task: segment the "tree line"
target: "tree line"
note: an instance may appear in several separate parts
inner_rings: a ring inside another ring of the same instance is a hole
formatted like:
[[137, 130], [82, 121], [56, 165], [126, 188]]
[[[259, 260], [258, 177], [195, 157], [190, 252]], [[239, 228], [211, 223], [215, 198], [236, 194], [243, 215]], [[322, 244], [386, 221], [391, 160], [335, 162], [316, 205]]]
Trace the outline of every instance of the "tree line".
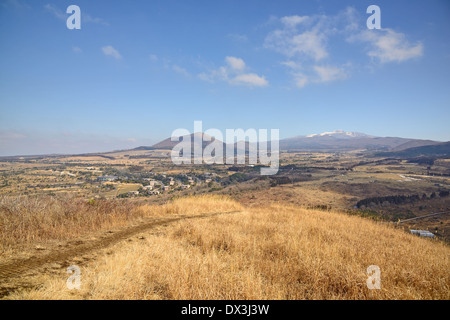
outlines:
[[449, 196], [450, 192], [445, 190], [443, 191], [439, 191], [438, 193], [434, 192], [427, 196], [425, 193], [421, 196], [417, 194], [409, 195], [397, 195], [378, 197], [372, 197], [363, 199], [357, 202], [356, 207], [359, 208], [366, 207], [374, 205], [381, 205], [385, 202], [392, 204], [400, 205], [402, 204], [415, 202], [421, 200], [426, 200], [433, 199], [437, 197], [445, 197]]

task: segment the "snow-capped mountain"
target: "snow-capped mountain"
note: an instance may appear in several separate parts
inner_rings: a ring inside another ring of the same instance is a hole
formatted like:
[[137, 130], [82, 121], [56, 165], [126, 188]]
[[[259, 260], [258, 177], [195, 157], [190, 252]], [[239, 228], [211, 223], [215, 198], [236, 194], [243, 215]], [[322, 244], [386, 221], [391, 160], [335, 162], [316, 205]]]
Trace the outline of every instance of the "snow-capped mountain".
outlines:
[[349, 132], [342, 130], [334, 130], [336, 131], [329, 132], [325, 132], [317, 134], [312, 134], [305, 136], [308, 138], [318, 137], [322, 137], [326, 136], [333, 137], [341, 139], [354, 138], [362, 138], [364, 137], [369, 138], [373, 138], [373, 136], [358, 132]]
[[[310, 151], [339, 151], [362, 150], [400, 151], [412, 147], [418, 147], [437, 144], [440, 142], [434, 141], [402, 138], [396, 137], [381, 137], [373, 136], [358, 132], [350, 132], [342, 130], [336, 130], [317, 134], [311, 134], [304, 136], [298, 136], [280, 140], [279, 145], [281, 151], [297, 150]], [[172, 149], [178, 142], [168, 138], [150, 147], [140, 147], [136, 149]], [[191, 142], [195, 144], [194, 136], [201, 135], [202, 133], [190, 134]], [[201, 143], [203, 148], [210, 143], [211, 139], [207, 139]], [[225, 149], [226, 144], [222, 142]], [[248, 141], [245, 145], [247, 149]], [[235, 147], [238, 148], [237, 144]]]
[[419, 146], [439, 143], [434, 141], [410, 139], [395, 137], [377, 137], [358, 132], [350, 132], [342, 130], [336, 130], [317, 134], [311, 134], [304, 136], [300, 136], [284, 139], [280, 141], [280, 150], [303, 150], [332, 151], [361, 150], [383, 150], [387, 151], [399, 148], [403, 150], [402, 145], [407, 146], [413, 142], [414, 146]]

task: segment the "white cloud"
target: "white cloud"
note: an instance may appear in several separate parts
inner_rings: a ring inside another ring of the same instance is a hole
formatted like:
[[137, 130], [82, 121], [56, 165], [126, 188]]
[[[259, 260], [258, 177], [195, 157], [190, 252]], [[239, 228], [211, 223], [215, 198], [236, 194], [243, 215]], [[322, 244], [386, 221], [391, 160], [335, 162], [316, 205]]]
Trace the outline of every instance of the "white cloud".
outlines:
[[396, 32], [390, 29], [383, 29], [379, 30], [365, 30], [357, 35], [348, 38], [349, 42], [357, 41], [369, 43], [370, 47], [367, 52], [368, 56], [378, 59], [381, 63], [396, 62], [402, 62], [414, 58], [419, 57], [423, 55], [423, 44], [419, 42], [415, 44], [411, 44], [406, 40], [406, 36], [402, 33]]
[[301, 23], [303, 23], [309, 20], [309, 17], [307, 16], [301, 16], [296, 15], [292, 16], [286, 16], [280, 19], [283, 24], [288, 27], [294, 27]]
[[216, 80], [223, 81], [228, 81], [229, 77], [228, 75], [227, 68], [223, 66], [216, 69], [211, 70], [207, 73], [202, 73], [197, 76], [202, 80], [210, 82], [215, 82]]
[[[283, 29], [277, 29], [269, 33], [265, 39], [264, 46], [274, 50], [288, 57], [307, 58], [311, 58], [317, 61], [325, 58], [329, 55], [326, 48], [327, 34], [327, 29], [323, 27], [325, 19], [323, 16], [317, 17], [310, 17], [306, 16], [302, 17], [296, 16], [285, 16], [278, 20], [283, 24]], [[303, 31], [299, 31], [297, 27], [301, 23]], [[307, 24], [303, 23], [308, 20]], [[306, 29], [307, 26], [312, 28]]]
[[264, 76], [260, 76], [254, 73], [245, 72], [247, 68], [245, 62], [240, 58], [229, 56], [225, 58], [226, 65], [209, 71], [208, 73], [202, 73], [197, 76], [202, 80], [211, 82], [220, 81], [225, 81], [232, 85], [237, 85], [260, 86], [266, 86], [269, 84]]
[[333, 66], [319, 66], [317, 65], [313, 67], [315, 71], [319, 78], [314, 81], [316, 82], [323, 83], [337, 80], [344, 79], [348, 76], [347, 75], [344, 68], [341, 68]]
[[268, 85], [268, 81], [266, 80], [264, 76], [258, 76], [257, 74], [251, 73], [246, 73], [248, 74], [243, 74], [237, 75], [237, 76], [230, 80], [230, 83], [239, 85], [242, 84], [253, 86], [266, 86]]
[[88, 22], [90, 22], [103, 25], [105, 26], [109, 26], [109, 23], [100, 18], [95, 17], [91, 17], [89, 14], [83, 13], [82, 16], [82, 22], [90, 23]]
[[157, 62], [158, 60], [158, 59], [157, 55], [153, 54], [152, 53], [149, 57], [149, 59], [153, 62]]
[[114, 58], [118, 60], [122, 58], [122, 57], [118, 51], [116, 49], [109, 45], [109, 46], [102, 47], [102, 50], [105, 55], [114, 57]]
[[365, 16], [350, 6], [334, 15], [288, 16], [280, 18], [271, 18], [271, 25], [278, 24], [267, 35], [264, 41], [264, 47], [275, 51], [283, 55], [286, 60], [280, 63], [287, 67], [288, 73], [293, 77], [293, 81], [297, 87], [302, 88], [309, 83], [325, 83], [349, 78], [351, 63], [336, 62], [332, 52], [333, 46], [328, 46], [329, 40], [339, 38], [343, 41], [367, 43], [366, 54], [382, 63], [393, 62], [402, 62], [423, 55], [423, 43], [410, 44], [403, 33], [396, 32], [390, 29], [370, 30], [366, 29]]
[[322, 65], [316, 64], [330, 57], [327, 47], [328, 37], [338, 32], [336, 28], [337, 24], [343, 24], [342, 30], [351, 30], [351, 24], [355, 21], [352, 17], [353, 10], [348, 9], [333, 17], [323, 16], [287, 16], [279, 19], [283, 27], [270, 32], [266, 38], [264, 44], [266, 48], [272, 49], [284, 55], [288, 60], [280, 63], [286, 67], [293, 78], [295, 86], [299, 88], [303, 88], [310, 83], [324, 83], [346, 78], [347, 74], [345, 70], [345, 66], [341, 67], [333, 66], [332, 64]]
[[225, 59], [227, 64], [234, 70], [239, 71], [241, 71], [245, 69], [245, 63], [242, 59], [230, 56], [227, 56]]
[[282, 62], [282, 64], [288, 67], [293, 78], [296, 87], [301, 88], [305, 87], [308, 83], [323, 83], [346, 79], [348, 75], [347, 69], [352, 65], [346, 64], [340, 67], [331, 65], [313, 65], [306, 68], [297, 62], [291, 61]]
[[61, 10], [54, 6], [50, 4], [46, 4], [44, 7], [46, 10], [52, 14], [57, 18], [61, 20], [67, 20], [68, 16], [67, 14], [66, 14]]
[[76, 46], [73, 46], [72, 48], [73, 52], [78, 53], [82, 53], [82, 49]]
[[299, 88], [303, 88], [306, 84], [308, 84], [310, 80], [309, 81], [308, 77], [303, 74], [299, 72], [295, 73], [293, 73], [295, 85]]
[[186, 77], [190, 77], [191, 76], [187, 70], [183, 68], [178, 66], [179, 65], [173, 65], [172, 68], [174, 71], [180, 74], [181, 74]]

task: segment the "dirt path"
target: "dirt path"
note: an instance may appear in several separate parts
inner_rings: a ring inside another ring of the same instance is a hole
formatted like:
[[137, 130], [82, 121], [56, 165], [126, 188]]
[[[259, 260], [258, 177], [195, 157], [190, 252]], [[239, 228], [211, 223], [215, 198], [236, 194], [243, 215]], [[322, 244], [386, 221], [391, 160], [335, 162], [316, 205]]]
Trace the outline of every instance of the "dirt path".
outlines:
[[46, 265], [56, 263], [63, 264], [72, 258], [82, 256], [110, 246], [133, 236], [157, 227], [183, 220], [205, 218], [226, 214], [237, 213], [241, 211], [232, 211], [230, 212], [223, 212], [207, 213], [191, 216], [179, 216], [171, 218], [154, 218], [150, 221], [145, 222], [136, 226], [127, 227], [118, 231], [107, 231], [103, 237], [99, 239], [89, 240], [77, 240], [67, 243], [72, 246], [70, 248], [56, 249], [45, 255], [24, 259], [18, 259], [0, 265], [0, 297], [7, 295], [13, 289], [17, 289], [20, 287], [26, 287], [27, 285], [23, 283], [11, 286], [11, 281], [15, 278], [22, 277], [26, 272], [40, 268]]

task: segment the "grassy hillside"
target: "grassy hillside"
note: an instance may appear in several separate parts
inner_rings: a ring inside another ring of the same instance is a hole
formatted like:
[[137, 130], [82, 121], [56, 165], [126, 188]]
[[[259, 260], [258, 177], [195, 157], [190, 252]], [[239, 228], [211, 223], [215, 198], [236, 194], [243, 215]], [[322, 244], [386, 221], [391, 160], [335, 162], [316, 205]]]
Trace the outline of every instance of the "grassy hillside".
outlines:
[[124, 200], [87, 200], [73, 196], [67, 195], [63, 196], [36, 196], [32, 197], [24, 196], [17, 197], [5, 196], [0, 196], [0, 257], [7, 258], [19, 250], [25, 249], [38, 243], [43, 244], [54, 240], [61, 241], [72, 239], [100, 230], [123, 227], [146, 218], [168, 216], [179, 214], [194, 215], [209, 212], [241, 210], [241, 206], [235, 202], [219, 196], [209, 196], [189, 197], [175, 200], [164, 205], [152, 205]]
[[[43, 285], [38, 288], [17, 292], [7, 298], [14, 299], [449, 299], [449, 247], [440, 242], [416, 237], [389, 225], [335, 212], [312, 210], [286, 205], [272, 205], [267, 207], [245, 209], [241, 212], [193, 220], [183, 220], [120, 243], [102, 253], [95, 259], [82, 267], [82, 289], [69, 291], [66, 287], [67, 274], [45, 275], [39, 280]], [[188, 211], [193, 214], [210, 210], [222, 210], [239, 209], [240, 205], [224, 198], [178, 199], [159, 213], [166, 214]], [[375, 264], [381, 268], [381, 290], [371, 290], [367, 288], [367, 267]]]

